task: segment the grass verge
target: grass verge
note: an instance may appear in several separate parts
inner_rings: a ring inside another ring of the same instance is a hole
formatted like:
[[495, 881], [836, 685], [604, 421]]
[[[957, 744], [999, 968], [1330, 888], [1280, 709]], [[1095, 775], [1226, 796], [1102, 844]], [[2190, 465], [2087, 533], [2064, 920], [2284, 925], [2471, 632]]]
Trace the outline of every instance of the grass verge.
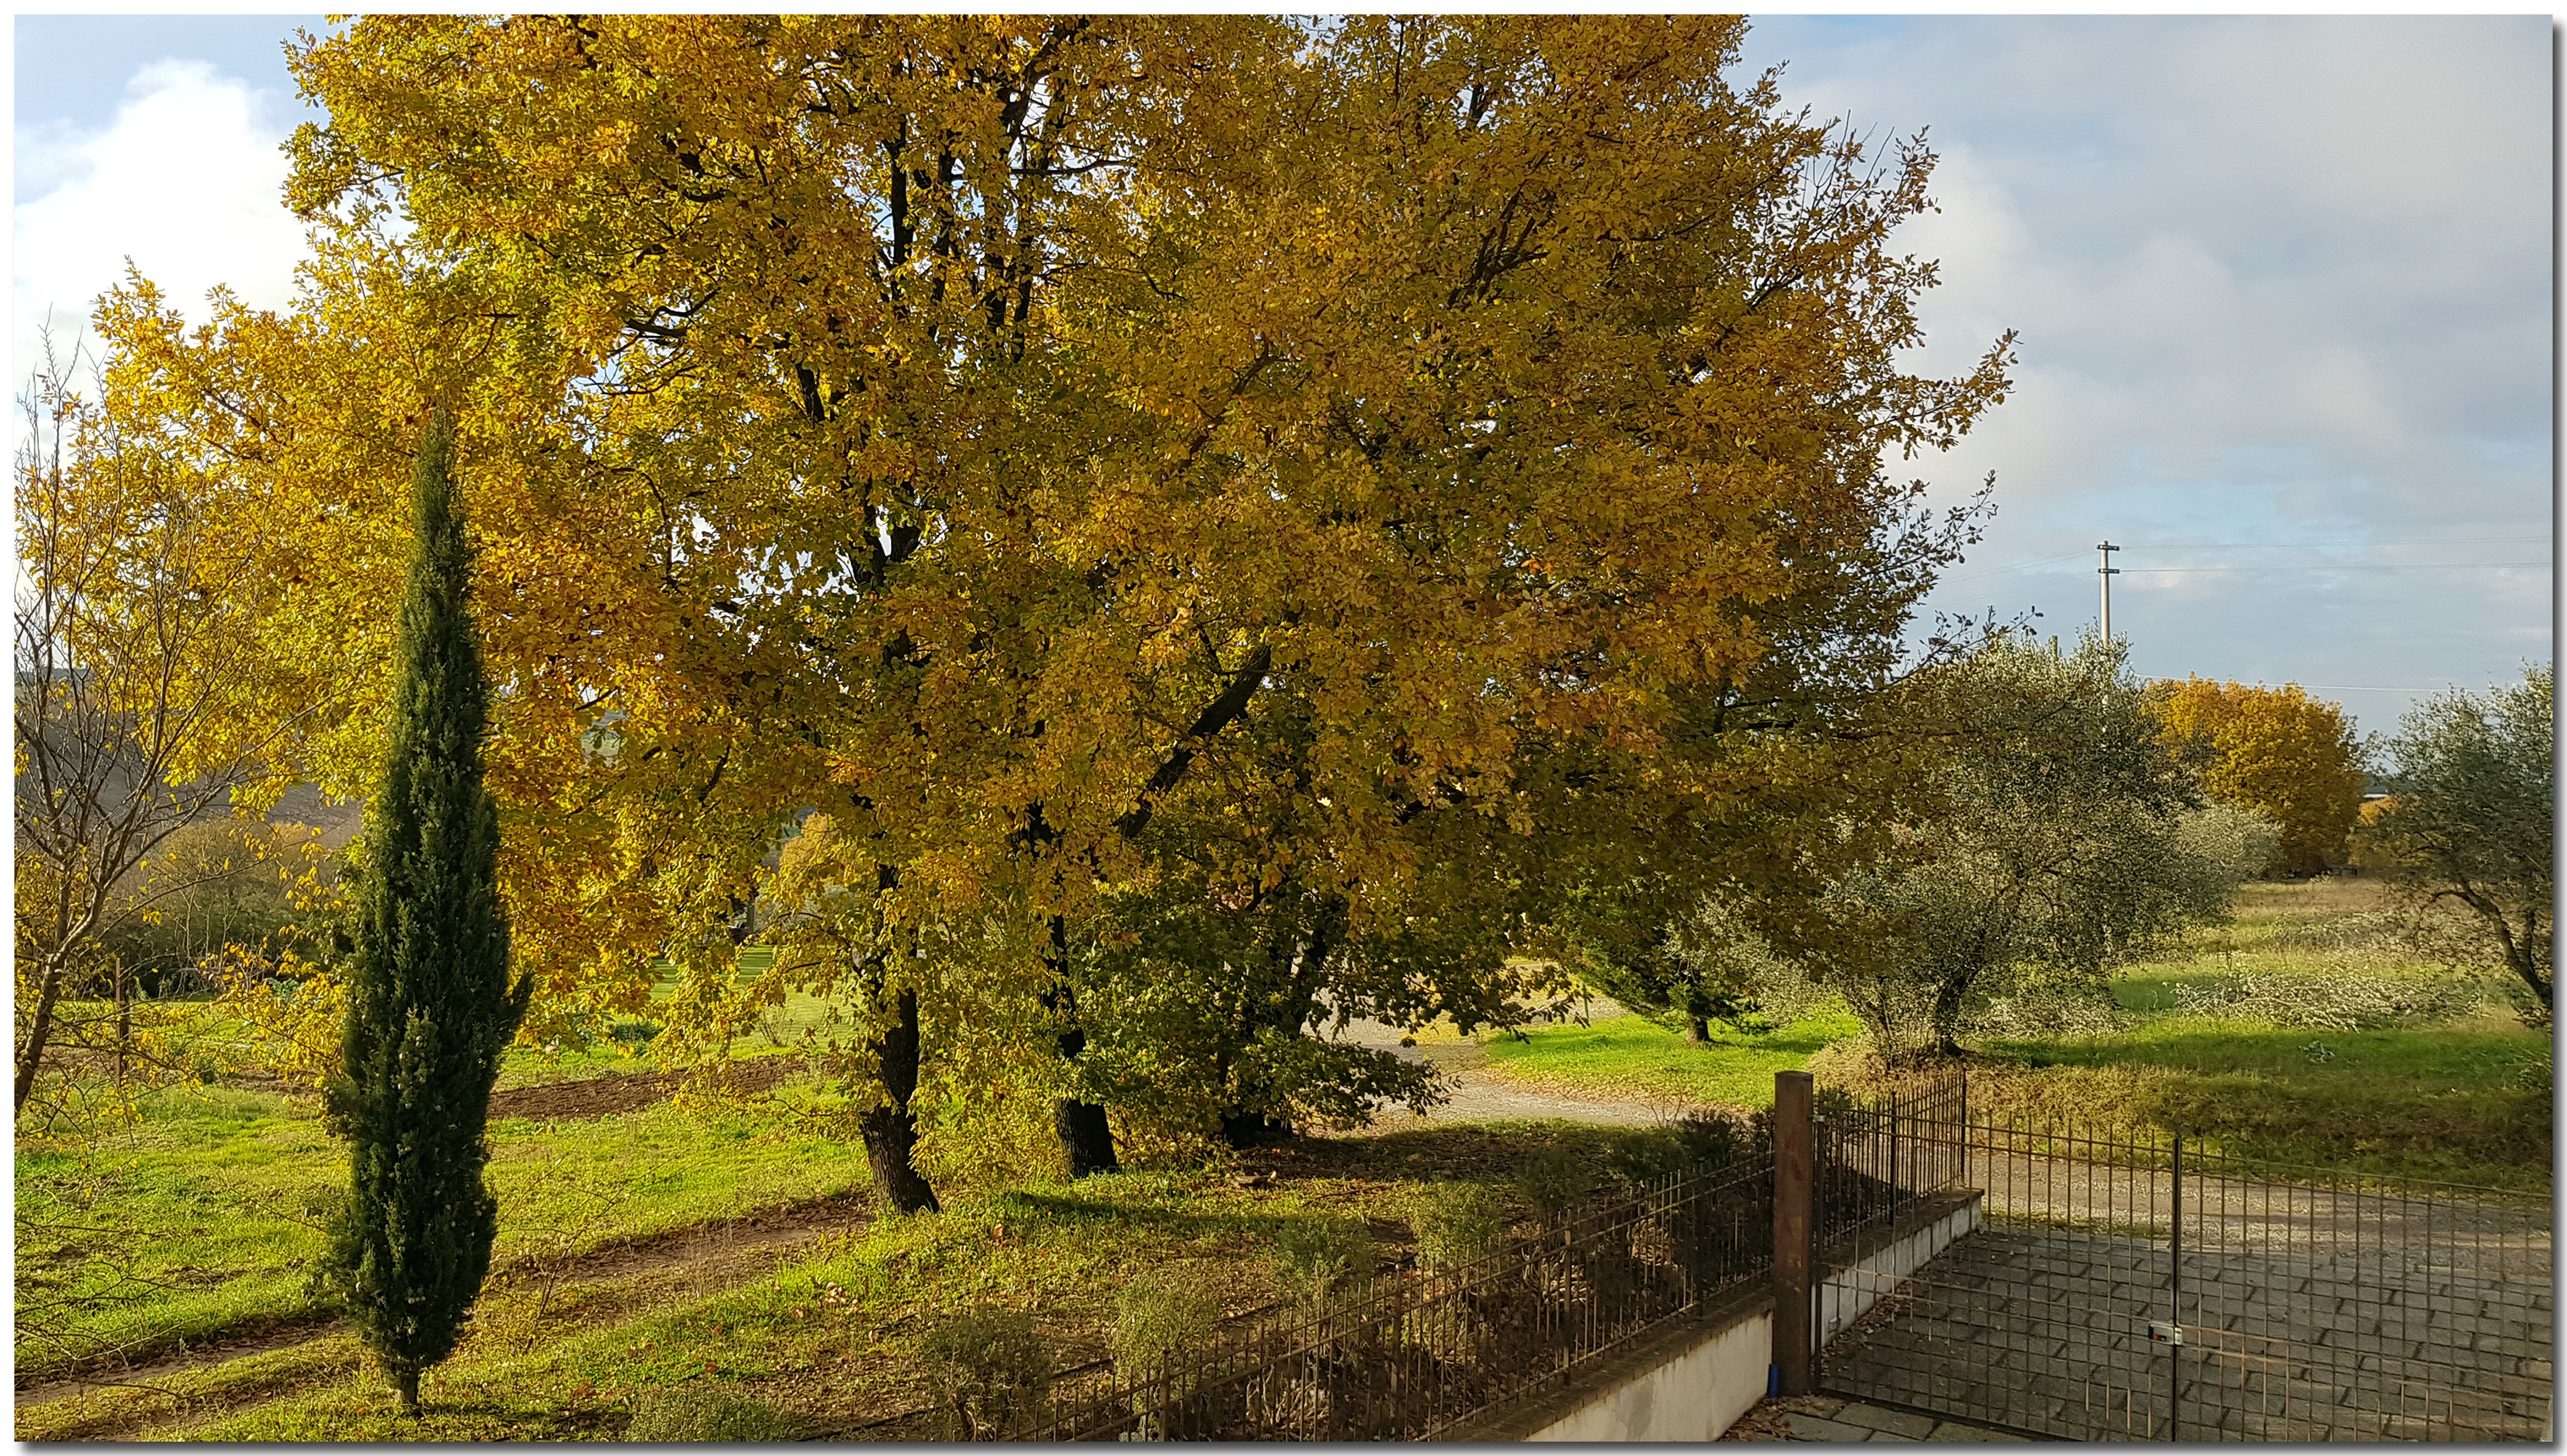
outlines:
[[[847, 1430], [929, 1404], [921, 1341], [943, 1318], [968, 1310], [1001, 1308], [1030, 1313], [1058, 1369], [1103, 1356], [1110, 1338], [1116, 1291], [1141, 1271], [1175, 1272], [1239, 1315], [1277, 1299], [1276, 1251], [1315, 1229], [1363, 1230], [1386, 1270], [1408, 1264], [1413, 1244], [1406, 1213], [1431, 1183], [1488, 1180], [1516, 1201], [1504, 1171], [1557, 1152], [1593, 1184], [1650, 1171], [1680, 1156], [1664, 1131], [1544, 1123], [1420, 1127], [1379, 1137], [1322, 1139], [1198, 1166], [951, 1194], [942, 1214], [884, 1219], [762, 1259], [733, 1260], [721, 1270], [658, 1270], [587, 1288], [537, 1321], [526, 1291], [487, 1294], [463, 1349], [425, 1379], [423, 1415], [400, 1416], [382, 1376], [357, 1364], [317, 1358], [288, 1388], [256, 1387], [250, 1402], [226, 1397], [200, 1376], [185, 1410], [135, 1391], [104, 1391], [21, 1415], [21, 1439], [55, 1431], [113, 1435], [122, 1410], [137, 1436], [255, 1441], [616, 1439], [636, 1414], [699, 1390], [779, 1408], [812, 1432]], [[933, 1421], [899, 1434], [934, 1437]]]
[[[15, 1166], [19, 1378], [41, 1380], [112, 1354], [128, 1360], [329, 1311], [308, 1276], [325, 1243], [319, 1220], [346, 1179], [346, 1148], [325, 1134], [311, 1099], [232, 1089], [194, 1089], [151, 1094], [139, 1123], [91, 1143], [85, 1157], [63, 1149], [20, 1149]], [[570, 1123], [507, 1119], [492, 1123], [489, 1179], [503, 1210], [493, 1267], [544, 1263], [759, 1210], [840, 1194], [866, 1181], [862, 1154], [842, 1144], [749, 1116], [664, 1104]]]

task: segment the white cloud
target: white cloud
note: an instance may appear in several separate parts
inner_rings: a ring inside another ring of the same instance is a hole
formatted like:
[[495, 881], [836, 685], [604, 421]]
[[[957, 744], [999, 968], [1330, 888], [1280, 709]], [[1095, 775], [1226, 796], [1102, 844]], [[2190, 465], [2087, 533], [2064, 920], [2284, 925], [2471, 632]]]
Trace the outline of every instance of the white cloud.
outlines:
[[[2551, 40], [2538, 17], [1760, 20], [1769, 40], [1750, 65], [1786, 58], [1785, 97], [1891, 133], [1931, 126], [1940, 211], [1903, 227], [1900, 248], [1941, 260], [1944, 283], [1920, 309], [1930, 342], [1913, 363], [1952, 373], [2004, 328], [2023, 332], [2015, 394], [1951, 456], [1892, 465], [1956, 496], [1996, 470], [2000, 513], [1989, 539], [1940, 596], [1952, 608], [2041, 608], [2055, 631], [2095, 617], [2094, 541], [2130, 544], [2114, 606], [2142, 672], [2398, 687], [2502, 679], [2550, 651], [2546, 571], [2387, 569], [2391, 563], [2544, 560], [2551, 509]], [[2348, 696], [2347, 706], [2384, 727], [2409, 694]], [[2179, 550], [2173, 543], [2334, 542], [2327, 550]], [[2009, 575], [1989, 568], [2073, 556]]]
[[191, 319], [202, 320], [206, 291], [223, 284], [254, 306], [279, 307], [290, 301], [294, 269], [306, 255], [303, 228], [280, 201], [287, 170], [272, 97], [199, 61], [168, 60], [140, 67], [114, 120], [105, 130], [86, 134], [59, 127], [34, 129], [16, 138], [19, 175], [52, 181], [51, 188], [16, 206], [14, 231], [15, 377], [24, 377], [38, 328], [50, 315], [58, 344], [84, 334], [95, 298], [122, 280], [128, 258]]

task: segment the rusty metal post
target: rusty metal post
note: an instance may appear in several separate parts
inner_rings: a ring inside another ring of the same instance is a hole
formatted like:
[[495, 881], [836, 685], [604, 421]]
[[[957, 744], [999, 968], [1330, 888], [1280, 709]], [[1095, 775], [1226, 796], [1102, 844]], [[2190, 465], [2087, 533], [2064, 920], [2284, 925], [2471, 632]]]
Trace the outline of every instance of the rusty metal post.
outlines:
[[1778, 1071], [1772, 1132], [1775, 1163], [1772, 1345], [1777, 1394], [1788, 1396], [1812, 1393], [1811, 1287], [1815, 1161], [1812, 1076], [1804, 1071]]

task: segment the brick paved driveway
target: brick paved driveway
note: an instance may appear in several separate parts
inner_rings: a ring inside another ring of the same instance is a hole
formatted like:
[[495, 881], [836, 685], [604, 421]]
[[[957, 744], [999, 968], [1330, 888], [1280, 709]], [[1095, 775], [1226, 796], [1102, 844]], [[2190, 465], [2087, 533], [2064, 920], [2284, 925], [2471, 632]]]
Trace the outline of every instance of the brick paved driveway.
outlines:
[[2465, 1249], [2419, 1240], [2386, 1247], [2310, 1238], [2260, 1252], [2249, 1239], [2227, 1239], [2184, 1252], [2181, 1349], [2151, 1340], [2151, 1322], [2166, 1319], [2170, 1248], [2158, 1240], [2057, 1229], [2015, 1220], [1972, 1234], [1893, 1291], [1830, 1346], [1823, 1360], [1828, 1389], [2065, 1437], [2164, 1439], [2170, 1379], [2182, 1381], [2177, 1432], [2183, 1439], [2537, 1439], [2548, 1412], [2552, 1320], [2545, 1234], [2536, 1264], [2471, 1258]]
[[1812, 1396], [1762, 1400], [1721, 1439], [1745, 1441], [1790, 1441], [1837, 1443], [1856, 1441], [2018, 1441], [2025, 1438], [1963, 1423], [1839, 1397]]

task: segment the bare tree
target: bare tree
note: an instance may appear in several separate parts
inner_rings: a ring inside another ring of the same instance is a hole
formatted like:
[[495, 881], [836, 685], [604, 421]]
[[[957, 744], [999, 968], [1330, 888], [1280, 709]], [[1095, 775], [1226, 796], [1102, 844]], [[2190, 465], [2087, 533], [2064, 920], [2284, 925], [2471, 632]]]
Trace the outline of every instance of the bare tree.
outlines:
[[187, 876], [140, 873], [154, 849], [182, 825], [221, 809], [232, 791], [258, 779], [286, 725], [241, 713], [239, 694], [253, 660], [249, 626], [224, 601], [239, 555], [199, 527], [187, 497], [192, 471], [160, 454], [123, 449], [105, 413], [75, 392], [67, 366], [47, 339], [42, 364], [21, 401], [24, 432], [14, 464], [20, 571], [15, 586], [16, 1110], [23, 1111], [67, 1023], [66, 998], [105, 971], [104, 936], [189, 883]]

